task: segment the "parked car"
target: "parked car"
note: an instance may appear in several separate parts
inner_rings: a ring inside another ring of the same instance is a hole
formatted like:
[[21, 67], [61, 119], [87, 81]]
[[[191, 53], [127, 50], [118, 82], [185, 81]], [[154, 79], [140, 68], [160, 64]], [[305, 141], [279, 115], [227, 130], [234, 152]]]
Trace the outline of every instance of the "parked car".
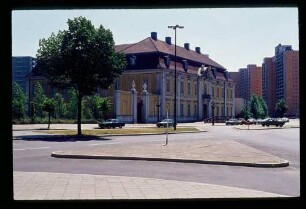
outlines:
[[242, 124], [242, 120], [240, 119], [232, 118], [226, 121], [225, 122], [226, 125], [241, 125]]
[[278, 126], [282, 127], [286, 122], [286, 121], [274, 118], [267, 118], [261, 121], [261, 123], [262, 126], [267, 126], [267, 127], [271, 125], [274, 125], [278, 127]]
[[239, 122], [240, 120], [240, 125], [245, 124], [246, 124], [247, 121], [243, 118], [238, 118]]
[[282, 120], [286, 122], [289, 122], [289, 118], [285, 117], [279, 119]]
[[246, 120], [246, 124], [253, 124], [253, 125], [257, 124], [257, 120], [253, 118], [250, 118]]
[[115, 127], [121, 128], [125, 126], [125, 123], [122, 122], [117, 119], [108, 119], [105, 121], [101, 122], [98, 124], [100, 128], [104, 129], [105, 128], [117, 128]]
[[173, 119], [164, 119], [161, 121], [156, 123], [156, 125], [158, 128], [163, 127], [167, 127], [167, 123], [168, 123], [168, 127], [172, 127], [174, 124], [174, 123]]

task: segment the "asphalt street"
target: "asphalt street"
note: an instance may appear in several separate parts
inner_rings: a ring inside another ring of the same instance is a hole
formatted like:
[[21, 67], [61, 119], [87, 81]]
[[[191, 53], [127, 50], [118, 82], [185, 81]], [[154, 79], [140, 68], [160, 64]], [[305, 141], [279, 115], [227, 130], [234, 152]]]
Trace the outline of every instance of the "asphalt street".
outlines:
[[[37, 140], [39, 141], [13, 140], [13, 165], [14, 171], [51, 172], [64, 173], [85, 174], [108, 175], [137, 177], [158, 178], [168, 180], [174, 180], [223, 185], [263, 191], [293, 196], [299, 196], [300, 190], [299, 132], [300, 128], [264, 130], [239, 130], [229, 126], [223, 126], [219, 125], [213, 126], [206, 125], [207, 132], [188, 134], [187, 133], [181, 134], [169, 135], [169, 143], [176, 143], [209, 139], [219, 140], [220, 139], [227, 139], [236, 141], [268, 153], [287, 160], [291, 163], [288, 167], [280, 168], [256, 168], [236, 166], [212, 165], [189, 163], [163, 162], [120, 160], [70, 159], [61, 159], [50, 157], [51, 152], [69, 149], [85, 148], [99, 146], [129, 146], [135, 144], [146, 144], [150, 143], [163, 144], [165, 141], [165, 135], [131, 136], [116, 136], [86, 141], [70, 141], [60, 142]], [[23, 135], [32, 135], [31, 130], [23, 133]]]

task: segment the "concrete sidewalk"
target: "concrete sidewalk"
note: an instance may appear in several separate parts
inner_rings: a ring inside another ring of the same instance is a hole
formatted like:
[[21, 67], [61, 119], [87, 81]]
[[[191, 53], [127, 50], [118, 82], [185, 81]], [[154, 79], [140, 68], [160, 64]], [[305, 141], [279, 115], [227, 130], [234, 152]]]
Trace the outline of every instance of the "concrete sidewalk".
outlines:
[[77, 174], [54, 173], [34, 172], [14, 172], [14, 200], [54, 200], [99, 199], [104, 200], [133, 199], [180, 199], [203, 198], [259, 198], [288, 197], [288, 196], [253, 190], [208, 184], [189, 182], [147, 178], [99, 175]]
[[192, 141], [188, 142], [182, 142], [170, 143], [166, 146], [162, 146], [161, 144], [153, 144], [133, 145], [110, 147], [106, 147], [102, 145], [89, 148], [51, 152], [51, 156], [61, 158], [73, 158], [96, 159], [106, 159], [129, 160], [140, 160], [165, 161], [191, 163], [216, 164], [223, 165], [248, 166], [253, 167], [282, 167], [290, 165], [288, 161], [269, 154], [237, 142], [229, 140], [214, 140]]

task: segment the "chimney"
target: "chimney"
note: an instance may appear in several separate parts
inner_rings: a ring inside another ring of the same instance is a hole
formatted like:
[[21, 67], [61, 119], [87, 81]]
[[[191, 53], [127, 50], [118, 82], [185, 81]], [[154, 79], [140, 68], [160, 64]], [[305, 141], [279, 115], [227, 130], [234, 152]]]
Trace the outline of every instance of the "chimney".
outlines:
[[171, 45], [171, 37], [165, 37], [165, 40], [167, 44]]
[[201, 48], [199, 47], [195, 47], [195, 51], [200, 54], [201, 54]]
[[189, 43], [185, 43], [184, 46], [185, 49], [190, 50], [190, 44]]
[[151, 32], [151, 37], [153, 40], [157, 40], [157, 32]]

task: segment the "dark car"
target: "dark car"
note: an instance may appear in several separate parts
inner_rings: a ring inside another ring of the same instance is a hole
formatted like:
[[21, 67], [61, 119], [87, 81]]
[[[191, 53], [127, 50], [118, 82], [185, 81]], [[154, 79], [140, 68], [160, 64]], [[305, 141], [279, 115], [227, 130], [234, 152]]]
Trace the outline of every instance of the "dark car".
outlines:
[[163, 127], [167, 127], [167, 123], [168, 123], [168, 127], [172, 127], [174, 124], [174, 123], [173, 119], [165, 119], [160, 122], [157, 122], [156, 125], [158, 128]]
[[282, 127], [286, 122], [287, 121], [277, 119], [275, 118], [267, 118], [261, 121], [261, 123], [262, 126], [267, 126], [267, 127], [271, 125], [274, 125], [278, 127], [278, 126]]
[[125, 123], [122, 122], [117, 119], [108, 119], [108, 120], [101, 122], [98, 124], [100, 128], [104, 129], [105, 128], [117, 128], [115, 127], [121, 128], [125, 126]]
[[226, 125], [241, 125], [243, 123], [242, 120], [234, 118], [232, 118], [226, 121], [225, 122]]

